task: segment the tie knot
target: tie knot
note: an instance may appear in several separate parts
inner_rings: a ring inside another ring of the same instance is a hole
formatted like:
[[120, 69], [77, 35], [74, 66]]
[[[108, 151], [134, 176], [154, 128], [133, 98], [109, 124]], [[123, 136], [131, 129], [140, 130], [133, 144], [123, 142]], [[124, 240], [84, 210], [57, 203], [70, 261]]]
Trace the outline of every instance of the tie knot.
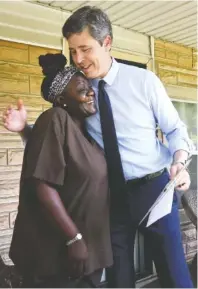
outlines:
[[104, 80], [100, 80], [99, 82], [98, 89], [99, 87], [99, 91], [100, 89], [104, 89], [104, 87], [106, 83]]

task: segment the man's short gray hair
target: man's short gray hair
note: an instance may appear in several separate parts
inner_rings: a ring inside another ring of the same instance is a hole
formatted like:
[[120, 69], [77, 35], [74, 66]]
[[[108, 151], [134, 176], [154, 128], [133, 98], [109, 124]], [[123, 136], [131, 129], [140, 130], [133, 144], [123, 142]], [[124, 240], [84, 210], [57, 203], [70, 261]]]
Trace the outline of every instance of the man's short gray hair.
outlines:
[[102, 45], [105, 38], [108, 34], [113, 40], [112, 26], [110, 21], [106, 13], [100, 9], [96, 7], [89, 6], [85, 6], [75, 11], [66, 21], [62, 29], [63, 36], [67, 39], [73, 34], [80, 33], [85, 29], [88, 28], [90, 35], [95, 39]]

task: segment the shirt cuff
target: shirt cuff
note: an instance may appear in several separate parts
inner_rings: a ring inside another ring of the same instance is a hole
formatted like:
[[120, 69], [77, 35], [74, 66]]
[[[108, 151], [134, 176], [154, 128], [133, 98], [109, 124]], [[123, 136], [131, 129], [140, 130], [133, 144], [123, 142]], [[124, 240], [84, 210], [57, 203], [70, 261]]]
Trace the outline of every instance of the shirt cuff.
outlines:
[[193, 154], [192, 153], [195, 149], [195, 147], [193, 143], [189, 138], [189, 140], [183, 139], [179, 139], [181, 140], [175, 140], [175, 141], [171, 143], [170, 141], [169, 145], [169, 149], [170, 151], [172, 156], [174, 155], [176, 151], [181, 150], [188, 152], [189, 154]]

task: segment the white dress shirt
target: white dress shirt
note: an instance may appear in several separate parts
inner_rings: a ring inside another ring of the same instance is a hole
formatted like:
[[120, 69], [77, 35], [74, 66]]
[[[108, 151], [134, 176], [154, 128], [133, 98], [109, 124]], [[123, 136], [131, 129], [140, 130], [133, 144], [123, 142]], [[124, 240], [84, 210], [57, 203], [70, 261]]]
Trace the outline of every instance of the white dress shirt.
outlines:
[[[118, 63], [114, 58], [108, 74], [103, 78], [106, 83], [105, 89], [108, 94], [112, 108], [118, 142], [124, 173], [126, 180], [145, 176], [146, 175], [160, 170], [171, 165], [173, 154], [178, 150], [184, 150], [190, 152], [193, 147], [192, 143], [188, 136], [186, 125], [180, 119], [178, 114], [166, 92], [164, 87], [160, 80], [153, 72], [140, 68]], [[103, 149], [103, 141], [102, 137], [99, 112], [86, 119], [87, 129], [89, 133]], [[156, 136], [156, 125], [157, 123], [165, 135], [169, 144], [168, 148], [163, 144], [159, 140]], [[96, 102], [98, 91], [98, 83], [100, 79], [90, 80], [96, 94]]]

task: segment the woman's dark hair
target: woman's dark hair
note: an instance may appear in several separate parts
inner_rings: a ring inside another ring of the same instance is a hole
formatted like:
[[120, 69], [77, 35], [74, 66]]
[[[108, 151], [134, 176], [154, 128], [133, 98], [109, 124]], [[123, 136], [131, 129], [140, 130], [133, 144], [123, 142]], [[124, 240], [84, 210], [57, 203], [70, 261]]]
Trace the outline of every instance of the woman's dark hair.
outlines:
[[49, 100], [47, 98], [49, 91], [49, 89], [51, 85], [53, 80], [59, 71], [60, 71], [64, 68], [67, 63], [67, 61], [66, 57], [62, 54], [60, 53], [56, 54], [52, 54], [48, 53], [48, 54], [39, 56], [39, 64], [42, 68], [42, 73], [46, 76], [43, 81], [41, 87], [41, 92], [45, 100]]
[[104, 40], [107, 35], [110, 35], [113, 40], [112, 26], [110, 21], [106, 13], [100, 9], [95, 7], [89, 6], [85, 6], [75, 11], [66, 21], [62, 29], [63, 36], [67, 39], [73, 34], [82, 32], [85, 28], [88, 28], [89, 30], [90, 35], [95, 39], [102, 45]]

